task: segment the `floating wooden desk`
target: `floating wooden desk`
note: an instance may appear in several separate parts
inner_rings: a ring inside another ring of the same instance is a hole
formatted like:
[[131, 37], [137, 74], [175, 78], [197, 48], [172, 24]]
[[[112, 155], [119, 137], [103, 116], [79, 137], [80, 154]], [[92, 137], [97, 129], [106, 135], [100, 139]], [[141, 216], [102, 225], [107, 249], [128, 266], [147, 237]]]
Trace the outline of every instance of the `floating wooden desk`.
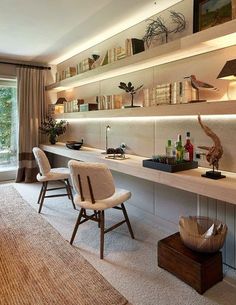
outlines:
[[108, 165], [110, 169], [119, 172], [139, 178], [173, 187], [179, 189], [187, 191], [208, 197], [234, 204], [236, 204], [236, 173], [226, 172], [221, 173], [227, 176], [225, 179], [217, 180], [217, 181], [201, 177], [201, 174], [205, 173], [205, 171], [210, 169], [199, 167], [200, 168], [174, 173], [169, 173], [157, 170], [146, 168], [142, 166], [142, 162], [146, 157], [131, 155], [126, 155], [130, 158], [122, 161], [120, 160], [105, 159], [105, 155], [101, 154], [102, 150], [83, 147], [79, 151], [66, 148], [65, 143], [58, 143], [54, 145], [42, 144], [39, 147], [45, 151], [72, 159], [90, 162], [102, 162]]

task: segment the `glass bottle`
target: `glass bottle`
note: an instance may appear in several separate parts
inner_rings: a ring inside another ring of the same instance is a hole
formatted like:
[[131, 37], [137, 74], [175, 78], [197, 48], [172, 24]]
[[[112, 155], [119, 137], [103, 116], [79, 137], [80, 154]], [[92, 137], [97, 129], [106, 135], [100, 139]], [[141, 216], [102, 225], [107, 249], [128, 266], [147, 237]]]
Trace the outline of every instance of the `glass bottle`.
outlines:
[[183, 161], [184, 153], [184, 148], [182, 144], [182, 139], [180, 133], [178, 136], [178, 140], [176, 146], [176, 160], [177, 162], [181, 162]]
[[190, 132], [187, 132], [186, 135], [186, 144], [184, 146], [185, 152], [184, 156], [184, 160], [189, 161], [193, 161], [193, 152], [194, 148], [190, 140]]
[[168, 140], [167, 142], [166, 151], [166, 157], [173, 157], [173, 147], [171, 141], [172, 140]]

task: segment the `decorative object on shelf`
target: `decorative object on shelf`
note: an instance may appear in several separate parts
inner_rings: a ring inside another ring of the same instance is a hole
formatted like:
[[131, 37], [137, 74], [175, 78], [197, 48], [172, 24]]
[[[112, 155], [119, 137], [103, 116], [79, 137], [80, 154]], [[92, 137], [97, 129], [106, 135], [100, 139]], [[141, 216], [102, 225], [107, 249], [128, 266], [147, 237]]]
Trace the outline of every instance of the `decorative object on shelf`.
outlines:
[[68, 125], [68, 122], [65, 120], [60, 120], [59, 122], [52, 118], [53, 117], [48, 117], [41, 125], [39, 128], [40, 131], [45, 134], [49, 136], [49, 141], [51, 144], [55, 144], [57, 141], [58, 136], [64, 134]]
[[107, 155], [109, 155], [104, 158], [119, 160], [125, 160], [129, 158], [125, 156], [125, 148], [126, 146], [125, 144], [123, 142], [120, 147], [116, 148], [107, 148]]
[[139, 107], [141, 106], [134, 106], [133, 102], [134, 98], [134, 96], [137, 92], [139, 90], [144, 86], [142, 85], [140, 86], [135, 89], [134, 88], [134, 87], [131, 82], [127, 82], [129, 83], [127, 84], [123, 82], [120, 82], [120, 85], [118, 87], [131, 95], [131, 105], [129, 106], [125, 106], [125, 108]]
[[82, 147], [83, 143], [83, 139], [82, 138], [80, 142], [76, 141], [67, 141], [66, 143], [66, 147], [70, 149], [78, 150]]
[[217, 79], [220, 79], [229, 80], [230, 82], [228, 86], [227, 93], [229, 101], [230, 100], [236, 100], [236, 59], [234, 59], [226, 62], [224, 66], [218, 76]]
[[181, 238], [185, 246], [195, 251], [200, 252], [212, 253], [216, 252], [223, 247], [227, 232], [227, 225], [218, 220], [214, 220], [207, 217], [199, 216], [193, 216], [185, 217], [181, 216], [179, 222], [179, 229]]
[[191, 84], [192, 88], [196, 89], [196, 91], [197, 95], [196, 100], [192, 100], [188, 102], [206, 102], [206, 100], [201, 100], [200, 97], [199, 91], [202, 90], [211, 90], [215, 91], [218, 90], [217, 88], [212, 85], [209, 84], [201, 81], [197, 79], [195, 75], [191, 75], [187, 77], [184, 78], [186, 79], [190, 79]]
[[162, 43], [167, 43], [168, 41], [169, 34], [181, 32], [186, 28], [186, 22], [185, 17], [182, 13], [178, 13], [174, 11], [170, 11], [170, 17], [172, 22], [175, 26], [174, 28], [170, 29], [168, 27], [165, 23], [165, 20], [162, 19], [162, 17], [158, 16], [154, 19], [148, 19], [149, 23], [146, 29], [146, 32], [143, 38], [143, 39], [147, 46], [149, 48], [151, 44], [154, 39], [161, 38]]
[[[219, 138], [209, 127], [202, 123], [201, 117], [202, 116], [198, 115], [198, 121], [201, 127], [204, 131], [208, 137], [209, 136], [213, 141], [214, 145], [210, 147], [202, 146], [198, 146], [198, 148], [208, 151], [206, 155], [206, 158], [209, 163], [209, 165], [213, 167], [213, 171], [208, 171], [203, 175], [201, 176], [217, 180], [218, 179], [225, 178], [225, 176], [220, 174], [222, 173], [218, 171], [219, 165], [219, 161], [223, 154], [223, 148], [222, 146]], [[216, 167], [217, 171], [215, 169]]]
[[92, 63], [91, 68], [92, 69], [94, 69], [97, 68], [99, 65], [100, 67], [101, 59], [100, 55], [96, 54], [93, 54], [91, 55], [94, 62]]
[[194, 5], [193, 28], [193, 32], [198, 32], [217, 25], [231, 20], [236, 17], [235, 14], [236, 7], [236, 3], [235, 0], [222, 0], [218, 1], [214, 0], [194, 0]]

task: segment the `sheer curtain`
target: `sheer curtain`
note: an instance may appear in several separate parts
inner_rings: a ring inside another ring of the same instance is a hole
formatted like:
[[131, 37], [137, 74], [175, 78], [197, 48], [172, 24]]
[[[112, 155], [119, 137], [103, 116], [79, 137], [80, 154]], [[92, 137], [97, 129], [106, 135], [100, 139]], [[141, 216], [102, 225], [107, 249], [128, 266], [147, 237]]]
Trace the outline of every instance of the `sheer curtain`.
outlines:
[[37, 168], [32, 151], [32, 148], [40, 144], [39, 126], [45, 118], [45, 107], [46, 103], [45, 94], [45, 88], [46, 70], [24, 67], [19, 67], [17, 70], [17, 90], [19, 125], [18, 148], [18, 165], [16, 182], [32, 182], [36, 181]]

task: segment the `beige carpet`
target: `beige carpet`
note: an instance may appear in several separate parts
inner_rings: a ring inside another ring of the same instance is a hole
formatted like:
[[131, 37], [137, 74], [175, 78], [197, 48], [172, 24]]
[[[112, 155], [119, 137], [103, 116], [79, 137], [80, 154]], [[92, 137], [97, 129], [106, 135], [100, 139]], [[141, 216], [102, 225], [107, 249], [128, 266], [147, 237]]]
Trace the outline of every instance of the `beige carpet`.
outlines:
[[26, 203], [12, 186], [0, 187], [0, 301], [0, 305], [46, 305], [44, 304], [70, 305], [74, 304], [79, 305], [118, 305], [129, 304], [127, 300], [114, 289], [79, 253], [79, 252], [61, 237], [47, 221], [46, 221]]

